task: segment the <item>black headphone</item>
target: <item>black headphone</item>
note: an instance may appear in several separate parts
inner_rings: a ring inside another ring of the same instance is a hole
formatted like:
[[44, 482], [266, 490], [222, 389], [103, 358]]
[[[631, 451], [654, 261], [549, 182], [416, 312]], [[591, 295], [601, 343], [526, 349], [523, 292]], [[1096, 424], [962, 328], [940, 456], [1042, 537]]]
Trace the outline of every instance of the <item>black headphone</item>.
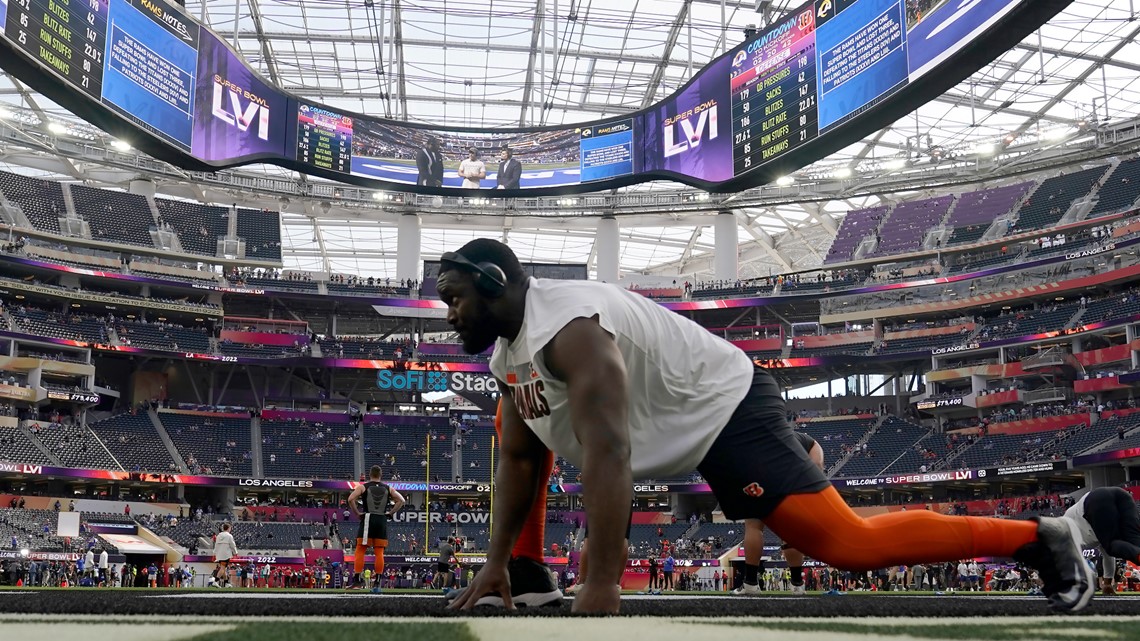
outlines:
[[454, 252], [446, 252], [441, 257], [441, 262], [448, 262], [458, 265], [473, 274], [475, 289], [488, 298], [497, 298], [502, 296], [507, 287], [507, 278], [504, 271], [497, 264], [490, 262], [484, 262], [476, 263], [461, 254]]

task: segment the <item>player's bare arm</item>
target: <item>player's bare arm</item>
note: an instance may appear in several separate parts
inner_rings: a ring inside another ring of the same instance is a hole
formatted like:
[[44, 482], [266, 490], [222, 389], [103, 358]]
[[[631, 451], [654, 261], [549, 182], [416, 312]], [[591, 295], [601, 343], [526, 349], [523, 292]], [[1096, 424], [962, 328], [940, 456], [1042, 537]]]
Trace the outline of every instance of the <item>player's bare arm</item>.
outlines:
[[591, 570], [586, 584], [575, 600], [574, 612], [618, 612], [620, 595], [618, 585], [624, 571], [625, 555], [625, 532], [630, 514], [632, 498], [632, 474], [630, 464], [627, 375], [623, 357], [612, 336], [603, 329], [594, 318], [579, 318], [567, 324], [545, 348], [546, 362], [552, 373], [568, 384], [571, 421], [576, 438], [584, 447], [582, 474], [590, 532]]
[[350, 494], [347, 500], [348, 505], [356, 517], [360, 517], [361, 513], [358, 507], [358, 500], [365, 490], [365, 485], [362, 483], [356, 486]]
[[386, 513], [390, 516], [394, 514], [404, 507], [406, 500], [398, 491], [392, 488], [389, 488], [390, 493], [393, 503], [393, 507]]
[[496, 498], [493, 516], [495, 527], [490, 541], [487, 563], [476, 576], [471, 586], [448, 607], [452, 609], [471, 609], [480, 598], [495, 591], [503, 598], [505, 607], [512, 609], [507, 567], [512, 549], [522, 529], [538, 490], [538, 486], [547, 480], [539, 478], [539, 470], [546, 450], [544, 445], [525, 424], [519, 415], [507, 384], [498, 380], [503, 396], [502, 436], [495, 480]]

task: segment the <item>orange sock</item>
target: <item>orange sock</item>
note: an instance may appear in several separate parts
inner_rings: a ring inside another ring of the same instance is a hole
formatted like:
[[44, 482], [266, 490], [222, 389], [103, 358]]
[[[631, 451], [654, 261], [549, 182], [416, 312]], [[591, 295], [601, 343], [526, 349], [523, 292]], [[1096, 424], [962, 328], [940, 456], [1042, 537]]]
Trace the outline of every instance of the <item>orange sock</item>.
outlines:
[[357, 575], [364, 571], [366, 547], [365, 540], [358, 537], [355, 551], [354, 566], [354, 571]]
[[832, 486], [817, 493], [789, 495], [763, 522], [784, 540], [813, 559], [844, 570], [867, 570], [905, 564], [951, 561], [982, 556], [1010, 557], [1022, 546], [1037, 540], [1036, 522], [975, 517], [947, 516], [924, 510], [905, 511], [862, 518], [850, 509]]
[[385, 565], [384, 555], [388, 541], [385, 539], [373, 539], [371, 542], [373, 547], [375, 556], [374, 569], [377, 576], [381, 575], [384, 569]]
[[[512, 556], [529, 558], [541, 563], [544, 559], [544, 541], [546, 517], [547, 483], [554, 466], [554, 454], [548, 450], [539, 471], [541, 482], [538, 493], [532, 505], [522, 531], [512, 551]], [[501, 441], [502, 425], [502, 402], [500, 398], [495, 420], [495, 426], [497, 434]]]

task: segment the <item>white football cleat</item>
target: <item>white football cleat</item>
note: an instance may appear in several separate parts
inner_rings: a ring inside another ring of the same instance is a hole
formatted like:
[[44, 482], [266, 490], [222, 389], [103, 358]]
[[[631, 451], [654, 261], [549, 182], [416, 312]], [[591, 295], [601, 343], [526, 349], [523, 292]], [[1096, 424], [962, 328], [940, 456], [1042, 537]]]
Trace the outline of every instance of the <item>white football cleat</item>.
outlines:
[[731, 592], [735, 595], [758, 596], [762, 594], [759, 584], [754, 584], [742, 583], [743, 584]]

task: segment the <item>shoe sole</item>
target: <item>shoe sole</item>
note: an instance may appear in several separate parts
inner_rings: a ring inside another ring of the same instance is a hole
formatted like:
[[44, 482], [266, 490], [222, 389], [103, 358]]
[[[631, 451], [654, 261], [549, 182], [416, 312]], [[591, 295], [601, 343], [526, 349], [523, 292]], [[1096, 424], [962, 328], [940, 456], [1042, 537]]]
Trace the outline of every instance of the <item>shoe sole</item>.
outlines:
[[1076, 555], [1081, 561], [1079, 565], [1085, 576], [1085, 581], [1080, 596], [1072, 603], [1057, 602], [1053, 598], [1049, 599], [1050, 604], [1054, 609], [1066, 612], [1077, 612], [1085, 608], [1091, 600], [1097, 589], [1096, 574], [1083, 559], [1080, 548], [1075, 541], [1082, 539], [1077, 524], [1070, 519], [1064, 518], [1062, 520], [1068, 528], [1071, 537], [1069, 543]]

